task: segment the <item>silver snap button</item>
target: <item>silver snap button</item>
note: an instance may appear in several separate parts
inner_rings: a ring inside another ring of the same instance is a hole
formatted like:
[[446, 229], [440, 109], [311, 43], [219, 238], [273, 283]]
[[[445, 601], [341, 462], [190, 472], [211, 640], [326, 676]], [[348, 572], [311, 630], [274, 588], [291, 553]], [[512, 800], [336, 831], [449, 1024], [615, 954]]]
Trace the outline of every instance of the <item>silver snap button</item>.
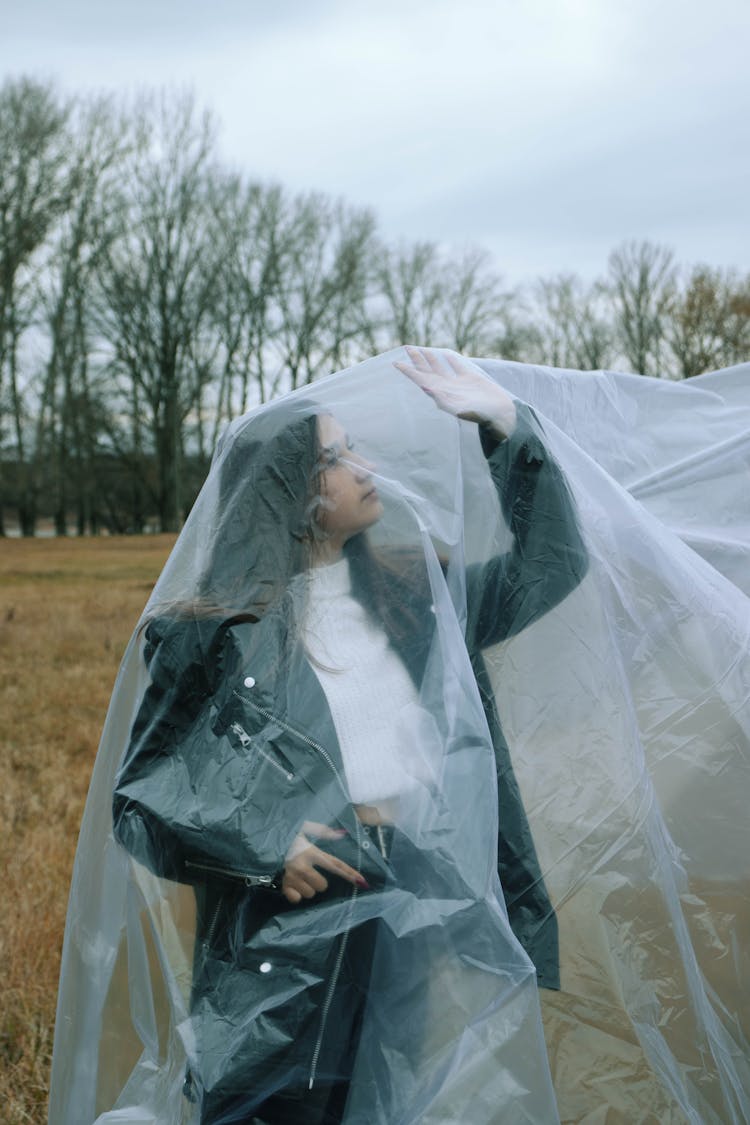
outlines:
[[244, 680], [244, 686], [248, 688], [254, 687], [256, 682], [255, 678], [251, 676], [247, 676]]
[[368, 840], [364, 840], [362, 844], [362, 848], [365, 850], [369, 849], [370, 845], [370, 841]]
[[363, 828], [363, 832], [367, 835], [369, 835], [370, 831], [370, 826], [368, 825], [364, 825]]
[[272, 967], [271, 962], [266, 961], [261, 963], [259, 967], [261, 973], [267, 973], [271, 971]]

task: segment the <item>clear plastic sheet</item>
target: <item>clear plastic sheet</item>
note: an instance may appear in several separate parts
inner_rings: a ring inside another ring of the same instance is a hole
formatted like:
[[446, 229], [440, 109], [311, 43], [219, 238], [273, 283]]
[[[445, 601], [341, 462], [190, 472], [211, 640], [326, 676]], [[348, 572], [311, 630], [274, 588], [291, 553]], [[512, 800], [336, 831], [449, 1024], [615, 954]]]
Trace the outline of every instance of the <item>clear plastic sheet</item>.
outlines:
[[485, 371], [556, 424], [662, 522], [744, 591], [750, 595], [750, 491], [750, 363], [676, 382], [614, 372], [582, 372], [493, 360], [476, 360]]
[[[477, 360], [518, 399], [518, 426], [507, 440], [442, 412], [392, 365], [407, 358], [398, 350], [336, 375], [232, 423], [122, 663], [96, 762], [75, 867], [63, 958], [50, 1105], [52, 1125], [127, 1122], [558, 1122], [742, 1122], [750, 1120], [750, 907], [748, 598], [739, 587], [748, 529], [724, 504], [707, 455], [702, 476], [695, 453], [722, 445], [733, 450], [730, 476], [741, 473], [741, 413], [733, 427], [714, 376], [698, 381], [702, 407], [689, 417], [678, 402], [672, 422], [663, 395], [689, 391], [627, 376], [593, 376]], [[332, 647], [317, 570], [305, 564], [306, 535], [333, 505], [317, 487], [319, 415], [333, 416], [355, 441], [352, 465], [367, 457], [383, 510], [347, 542], [345, 572], [330, 570], [332, 589], [370, 647], [385, 641], [381, 682], [357, 694], [354, 727], [346, 725], [347, 650]], [[285, 858], [305, 821], [338, 832], [316, 843], [363, 874], [367, 888], [331, 876], [327, 891], [294, 906], [277, 890]], [[397, 784], [368, 782], [349, 729], [398, 754], [381, 770]], [[696, 484], [689, 529], [669, 498], [685, 479]], [[701, 557], [674, 533], [714, 545]]]

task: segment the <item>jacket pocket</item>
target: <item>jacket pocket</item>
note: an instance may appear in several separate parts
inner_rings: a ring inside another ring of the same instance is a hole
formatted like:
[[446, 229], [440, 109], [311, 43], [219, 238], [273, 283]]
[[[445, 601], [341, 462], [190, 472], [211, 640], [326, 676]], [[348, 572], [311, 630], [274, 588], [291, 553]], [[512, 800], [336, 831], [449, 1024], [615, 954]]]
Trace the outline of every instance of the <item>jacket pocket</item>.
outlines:
[[294, 769], [289, 761], [278, 747], [275, 741], [264, 736], [264, 734], [250, 735], [238, 720], [230, 724], [228, 729], [247, 756], [252, 778], [257, 775], [264, 764], [278, 775], [276, 781], [281, 779], [291, 783], [295, 777]]

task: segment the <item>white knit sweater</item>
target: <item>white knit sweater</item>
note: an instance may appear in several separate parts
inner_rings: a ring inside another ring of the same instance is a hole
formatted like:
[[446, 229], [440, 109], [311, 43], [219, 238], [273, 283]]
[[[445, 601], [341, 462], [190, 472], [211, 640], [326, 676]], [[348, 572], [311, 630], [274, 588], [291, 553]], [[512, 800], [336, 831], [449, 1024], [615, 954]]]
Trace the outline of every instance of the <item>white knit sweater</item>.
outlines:
[[385, 631], [370, 620], [359, 602], [352, 597], [348, 559], [310, 570], [307, 580], [307, 603], [301, 632], [314, 670], [327, 697], [340, 746], [352, 802], [371, 805], [402, 795], [435, 778], [430, 763], [436, 752], [434, 723], [420, 706], [414, 685], [402, 662], [389, 643]]

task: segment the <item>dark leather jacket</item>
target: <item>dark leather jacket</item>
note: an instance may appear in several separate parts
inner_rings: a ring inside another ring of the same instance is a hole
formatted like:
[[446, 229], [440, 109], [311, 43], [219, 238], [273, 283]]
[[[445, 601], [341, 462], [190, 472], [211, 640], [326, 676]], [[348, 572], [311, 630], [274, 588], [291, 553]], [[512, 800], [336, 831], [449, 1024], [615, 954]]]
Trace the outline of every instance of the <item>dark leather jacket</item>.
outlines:
[[[347, 828], [355, 850], [346, 857], [377, 886], [377, 861], [357, 848], [362, 829], [351, 807], [337, 737], [325, 695], [300, 645], [287, 646], [286, 615], [277, 607], [255, 622], [157, 618], [147, 626], [145, 654], [151, 677], [118, 775], [113, 805], [115, 836], [129, 852], [157, 874], [196, 886], [198, 927], [194, 973], [194, 1007], [200, 1003], [217, 959], [232, 965], [232, 984], [226, 987], [227, 1004], [256, 1003], [255, 993], [245, 996], [242, 959], [271, 916], [275, 919], [277, 939], [290, 912], [276, 887], [285, 855], [305, 819]], [[482, 430], [482, 445], [514, 543], [509, 553], [468, 569], [466, 641], [495, 747], [501, 831], [497, 844], [498, 868], [512, 928], [534, 963], [540, 985], [559, 988], [556, 918], [546, 892], [481, 653], [483, 649], [520, 631], [561, 601], [584, 577], [587, 561], [570, 495], [559, 468], [546, 450], [538, 423], [529, 409], [520, 406], [517, 429], [504, 443]], [[428, 590], [410, 592], [415, 635], [398, 649], [416, 685], [420, 683], [435, 624]], [[239, 960], [230, 954], [240, 915], [243, 953]]]

